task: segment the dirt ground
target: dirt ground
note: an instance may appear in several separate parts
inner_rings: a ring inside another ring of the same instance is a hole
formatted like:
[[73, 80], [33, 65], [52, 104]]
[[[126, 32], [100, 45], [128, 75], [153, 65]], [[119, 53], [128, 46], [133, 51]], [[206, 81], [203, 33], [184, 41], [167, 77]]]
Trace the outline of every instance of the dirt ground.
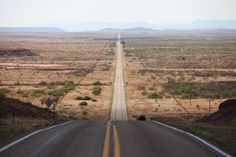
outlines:
[[[143, 33], [123, 33], [122, 36], [125, 43], [124, 50], [125, 48], [125, 78], [127, 82], [126, 91], [129, 116], [130, 119], [136, 119], [139, 115], [144, 114], [148, 119], [159, 115], [170, 116], [183, 116], [187, 115], [191, 117], [202, 116], [212, 113], [218, 110], [219, 103], [227, 99], [236, 97], [236, 91], [231, 88], [235, 88], [236, 74], [236, 32], [219, 31], [213, 32], [193, 32], [189, 31], [183, 32], [161, 32], [151, 33], [153, 34]], [[179, 95], [180, 91], [186, 92], [190, 86], [179, 87], [171, 92], [166, 87], [172, 80], [178, 83], [194, 85], [197, 90], [197, 96], [191, 98], [188, 93], [185, 95]], [[229, 84], [223, 89], [218, 84], [223, 82]], [[149, 98], [152, 93], [158, 94], [157, 98]], [[203, 89], [204, 85], [209, 86], [209, 90]], [[197, 86], [201, 87], [201, 90], [198, 90]], [[220, 93], [220, 90], [226, 90]], [[214, 84], [213, 88], [210, 84]], [[210, 96], [212, 92], [212, 98]]]
[[[57, 112], [74, 118], [89, 119], [108, 119], [110, 110], [112, 91], [112, 84], [111, 84], [113, 77], [115, 53], [114, 34], [105, 34], [67, 33], [1, 33], [0, 42], [0, 51], [5, 53], [0, 53], [0, 81], [0, 90], [9, 97], [18, 99], [25, 102], [30, 102], [37, 106], [44, 108], [47, 107], [45, 100], [50, 99], [54, 99], [58, 100], [56, 110]], [[79, 100], [74, 100], [79, 96], [91, 96], [95, 101], [88, 101], [88, 106], [81, 106]], [[102, 91], [100, 95], [93, 95], [92, 90], [96, 86], [92, 84], [98, 81], [99, 81], [104, 85], [101, 85]], [[27, 52], [19, 52], [19, 50], [27, 50]], [[30, 52], [35, 55], [28, 54]], [[7, 89], [7, 92], [3, 92]]]

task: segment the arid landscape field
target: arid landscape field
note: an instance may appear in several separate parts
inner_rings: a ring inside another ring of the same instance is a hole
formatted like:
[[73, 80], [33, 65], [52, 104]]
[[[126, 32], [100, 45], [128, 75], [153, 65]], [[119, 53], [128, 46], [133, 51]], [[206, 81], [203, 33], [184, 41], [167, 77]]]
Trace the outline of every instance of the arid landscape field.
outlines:
[[[114, 41], [105, 39], [108, 37], [110, 38], [114, 35], [106, 34], [101, 35], [87, 34], [64, 34], [56, 33], [58, 34], [28, 33], [23, 34], [19, 33], [7, 34], [2, 33], [0, 41], [0, 61], [1, 73], [0, 77], [1, 83], [1, 92], [6, 94], [8, 97], [18, 99], [24, 102], [30, 102], [39, 107], [45, 108], [50, 106], [50, 103], [55, 103], [56, 108], [55, 109], [58, 113], [75, 118], [86, 119], [99, 119], [104, 120], [108, 119], [110, 107], [112, 91], [112, 84], [115, 54], [115, 46]], [[102, 91], [98, 93], [94, 93], [92, 92], [97, 89]]]
[[[219, 106], [227, 100], [236, 98], [236, 31], [232, 30], [195, 31], [166, 31], [132, 32], [126, 31], [120, 33], [121, 39], [117, 38], [117, 33], [111, 32], [73, 33], [0, 33], [0, 87], [1, 111], [0, 122], [1, 128], [0, 135], [2, 143], [24, 132], [74, 119], [79, 120], [108, 121], [110, 118], [114, 101], [115, 80], [124, 77], [125, 100], [127, 108], [128, 119], [132, 121], [137, 120], [158, 120], [189, 131], [215, 143], [229, 152], [235, 154], [234, 146], [236, 137], [234, 133], [236, 124], [234, 118], [226, 119], [219, 110]], [[122, 62], [121, 70], [116, 73], [116, 65]], [[225, 120], [218, 122], [213, 121], [221, 116]], [[122, 56], [117, 62], [117, 55], [118, 51]], [[218, 135], [223, 133], [227, 135], [222, 138]], [[121, 48], [116, 48], [120, 41]], [[117, 75], [120, 71], [123, 75]], [[114, 103], [119, 103], [119, 99]], [[207, 134], [204, 133], [207, 128]]]
[[[126, 96], [129, 114], [129, 119], [134, 119], [143, 114], [149, 119], [158, 115], [173, 116], [188, 116], [193, 117], [206, 115], [217, 111], [220, 103], [227, 99], [236, 98], [236, 32], [228, 30], [226, 31], [161, 31], [145, 33], [132, 33], [126, 32], [122, 33], [122, 43], [124, 50], [124, 62], [123, 62], [126, 85]], [[48, 108], [54, 102], [56, 112], [70, 117], [84, 119], [99, 119], [104, 120], [109, 119], [111, 105], [112, 91], [112, 83], [114, 78], [115, 60], [115, 43], [116, 33], [17, 33], [1, 33], [0, 44], [0, 62], [1, 73], [0, 78], [1, 88], [1, 94], [5, 94], [10, 98], [18, 99], [24, 102], [29, 102], [41, 108]], [[94, 90], [100, 91], [94, 94]]]
[[217, 111], [220, 103], [228, 99], [236, 97], [236, 31], [161, 31], [154, 33], [124, 34], [123, 37], [124, 42], [125, 62], [124, 64], [127, 84], [126, 88], [129, 114], [129, 118], [135, 119], [142, 114], [149, 118], [155, 117], [156, 115], [175, 116], [177, 115], [190, 117], [203, 116]]

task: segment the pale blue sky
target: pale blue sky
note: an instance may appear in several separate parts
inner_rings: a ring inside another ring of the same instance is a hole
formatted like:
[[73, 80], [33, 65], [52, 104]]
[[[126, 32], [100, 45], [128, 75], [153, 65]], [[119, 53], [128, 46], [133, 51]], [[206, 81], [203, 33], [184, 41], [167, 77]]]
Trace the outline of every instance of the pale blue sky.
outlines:
[[45, 23], [80, 22], [132, 22], [141, 21], [153, 23], [164, 23], [168, 22], [179, 23], [191, 22], [197, 20], [227, 20], [236, 19], [236, 0], [0, 0], [0, 26], [31, 26], [44, 25]]

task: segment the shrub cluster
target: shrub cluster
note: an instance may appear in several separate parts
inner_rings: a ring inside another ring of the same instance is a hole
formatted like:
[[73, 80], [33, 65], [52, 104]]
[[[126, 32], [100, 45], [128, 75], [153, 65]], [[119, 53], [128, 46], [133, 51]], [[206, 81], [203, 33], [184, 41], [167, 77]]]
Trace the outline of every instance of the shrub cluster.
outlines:
[[92, 94], [96, 95], [100, 95], [100, 94], [102, 90], [102, 88], [98, 87], [94, 87], [92, 93]]

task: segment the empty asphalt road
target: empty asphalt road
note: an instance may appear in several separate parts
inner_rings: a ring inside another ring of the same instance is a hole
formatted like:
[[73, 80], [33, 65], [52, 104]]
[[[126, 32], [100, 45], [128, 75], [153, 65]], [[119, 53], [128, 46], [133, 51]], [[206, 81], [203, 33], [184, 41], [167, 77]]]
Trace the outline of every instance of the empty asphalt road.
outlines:
[[74, 157], [213, 157], [222, 156], [214, 152], [204, 145], [183, 134], [174, 131], [151, 121], [147, 122], [135, 121], [116, 121], [107, 123], [103, 121], [72, 121], [72, 122], [64, 125], [58, 126], [54, 128], [40, 132], [22, 141], [3, 151], [0, 151], [0, 157]]
[[111, 119], [112, 121], [119, 120], [128, 120], [127, 115], [126, 101], [125, 92], [124, 80], [123, 73], [123, 69], [122, 58], [123, 48], [120, 41], [120, 34], [118, 34], [118, 39], [116, 43], [116, 68], [114, 84], [113, 90], [113, 97], [111, 115]]

